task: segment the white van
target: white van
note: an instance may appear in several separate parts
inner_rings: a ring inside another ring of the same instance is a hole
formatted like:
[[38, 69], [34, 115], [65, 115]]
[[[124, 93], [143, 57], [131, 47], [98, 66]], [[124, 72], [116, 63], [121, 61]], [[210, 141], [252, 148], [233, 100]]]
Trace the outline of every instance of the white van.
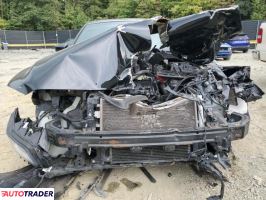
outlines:
[[252, 51], [253, 55], [254, 58], [262, 61], [266, 61], [266, 22], [263, 22], [260, 27], [258, 31], [257, 40], [256, 50]]

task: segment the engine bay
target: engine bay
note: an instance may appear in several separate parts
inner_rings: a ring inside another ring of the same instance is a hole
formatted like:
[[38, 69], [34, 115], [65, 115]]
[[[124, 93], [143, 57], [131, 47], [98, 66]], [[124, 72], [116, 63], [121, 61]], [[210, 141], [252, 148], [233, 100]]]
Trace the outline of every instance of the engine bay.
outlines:
[[[210, 145], [208, 151], [212, 151], [214, 155], [218, 153], [216, 137], [211, 142], [206, 142], [206, 132], [222, 129], [226, 130], [230, 127], [240, 126], [227, 133], [222, 132], [223, 136], [219, 140], [225, 140], [227, 147], [223, 150], [229, 152], [231, 140], [243, 138], [248, 130], [249, 117], [246, 103], [259, 99], [263, 94], [262, 90], [251, 81], [249, 67], [222, 67], [214, 63], [200, 66], [192, 63], [180, 61], [173, 56], [168, 57], [167, 52], [154, 49], [152, 53], [133, 55], [130, 67], [121, 73], [120, 82], [112, 90], [98, 91], [83, 91], [41, 90], [33, 92], [32, 100], [36, 107], [36, 121], [25, 121], [23, 127], [27, 127], [26, 134], [39, 132], [39, 137], [35, 145], [42, 150], [40, 162], [33, 161], [34, 165], [48, 166], [58, 163], [60, 159], [74, 160], [82, 158], [84, 166], [90, 166], [86, 161], [99, 164], [105, 160], [112, 163], [112, 156], [116, 156], [113, 152], [120, 152], [115, 149], [121, 147], [129, 148], [126, 153], [127, 162], [115, 162], [115, 164], [152, 163], [152, 159], [143, 160], [139, 158], [135, 161], [130, 154], [143, 153], [146, 148], [159, 148], [163, 152], [167, 152], [168, 147], [175, 156], [175, 150], [186, 148], [185, 155], [168, 161], [191, 160], [191, 153], [205, 145]], [[124, 144], [113, 136], [113, 140], [108, 141], [104, 147], [104, 140], [98, 144], [84, 140], [84, 144], [80, 141], [76, 143], [70, 138], [74, 135], [79, 136], [92, 136], [103, 137], [107, 134], [124, 134], [126, 138], [132, 134], [145, 135], [161, 133], [180, 133], [185, 134], [191, 132], [203, 131], [201, 141], [184, 141], [182, 146], [175, 145], [177, 141], [169, 139], [169, 146], [166, 139], [165, 144], [156, 142], [142, 144], [141, 142]], [[162, 155], [161, 162], [168, 162], [166, 161]], [[150, 153], [154, 149], [146, 149]], [[95, 161], [96, 155], [100, 157]], [[244, 121], [244, 126], [240, 125]], [[108, 153], [98, 153], [103, 151]], [[91, 154], [95, 155], [92, 159]]]
[[[118, 26], [90, 40], [75, 45], [37, 62], [31, 67], [23, 70], [9, 82], [9, 86], [25, 94], [32, 92], [32, 101], [36, 108], [36, 119], [20, 118], [18, 108], [12, 113], [7, 128], [7, 134], [17, 150], [30, 164], [44, 172], [44, 176], [48, 178], [95, 169], [101, 170], [122, 167], [173, 164], [180, 161], [193, 162], [199, 169], [210, 173], [221, 181], [223, 194], [223, 173], [214, 165], [219, 164], [224, 168], [230, 166], [228, 155], [231, 151], [231, 142], [245, 137], [248, 132], [250, 119], [248, 111], [248, 102], [259, 100], [264, 93], [250, 78], [250, 66], [220, 66], [214, 60], [215, 53], [221, 42], [228, 39], [241, 31], [240, 13], [237, 7], [208, 11], [173, 20], [159, 17]], [[152, 45], [152, 34], [157, 34], [162, 46]], [[191, 34], [197, 31], [195, 37]]]

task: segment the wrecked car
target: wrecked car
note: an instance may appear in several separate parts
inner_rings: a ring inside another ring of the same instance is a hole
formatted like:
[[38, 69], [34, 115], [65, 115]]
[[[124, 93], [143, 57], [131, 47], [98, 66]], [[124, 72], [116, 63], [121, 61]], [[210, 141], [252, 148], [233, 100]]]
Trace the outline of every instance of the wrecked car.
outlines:
[[[219, 174], [212, 163], [216, 162], [224, 166], [229, 165], [228, 154], [231, 149], [231, 141], [241, 139], [247, 134], [250, 120], [247, 103], [262, 98], [263, 92], [250, 78], [250, 67], [246, 66], [223, 67], [213, 62], [221, 43], [241, 32], [241, 22], [238, 7], [227, 8], [204, 12], [172, 20], [161, 17], [131, 21], [122, 20], [109, 28], [83, 40], [70, 47], [39, 61], [29, 68], [23, 70], [8, 83], [10, 87], [24, 94], [32, 93], [32, 101], [36, 108], [36, 119], [21, 118], [17, 108], [11, 115], [7, 128], [7, 134], [20, 154], [32, 165], [44, 169], [47, 178], [86, 170], [150, 165], [171, 164], [181, 161], [190, 161], [195, 163], [201, 168]], [[102, 23], [93, 23], [93, 30], [97, 30], [97, 24], [101, 27]], [[89, 30], [90, 23], [84, 28]]]

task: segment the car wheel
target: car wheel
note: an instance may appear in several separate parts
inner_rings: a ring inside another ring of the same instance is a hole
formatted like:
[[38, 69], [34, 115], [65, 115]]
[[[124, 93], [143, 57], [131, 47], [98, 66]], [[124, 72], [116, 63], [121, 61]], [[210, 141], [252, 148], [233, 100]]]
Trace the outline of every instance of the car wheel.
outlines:
[[248, 51], [248, 49], [246, 49], [242, 51], [244, 52], [242, 53], [247, 53]]

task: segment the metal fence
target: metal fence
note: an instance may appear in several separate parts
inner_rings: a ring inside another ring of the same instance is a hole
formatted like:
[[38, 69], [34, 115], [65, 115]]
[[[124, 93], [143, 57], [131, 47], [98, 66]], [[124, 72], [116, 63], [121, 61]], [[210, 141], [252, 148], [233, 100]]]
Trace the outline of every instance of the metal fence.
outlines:
[[[0, 42], [3, 42], [8, 43], [8, 47], [11, 48], [47, 48], [52, 47], [59, 43], [63, 43], [69, 39], [75, 38], [79, 30], [68, 30], [46, 31], [27, 31], [7, 30], [0, 30]], [[263, 21], [253, 20], [248, 20], [246, 21], [242, 21], [243, 32], [247, 34], [249, 36], [252, 47], [254, 47], [256, 43], [257, 32], [259, 27], [262, 22]]]
[[74, 39], [77, 34], [79, 30], [71, 30], [49, 31], [28, 31], [6, 30], [0, 30], [0, 41], [6, 43], [8, 43], [8, 47], [15, 48], [33, 48], [40, 47], [45, 48], [52, 47], [59, 43], [63, 43], [69, 39]]

